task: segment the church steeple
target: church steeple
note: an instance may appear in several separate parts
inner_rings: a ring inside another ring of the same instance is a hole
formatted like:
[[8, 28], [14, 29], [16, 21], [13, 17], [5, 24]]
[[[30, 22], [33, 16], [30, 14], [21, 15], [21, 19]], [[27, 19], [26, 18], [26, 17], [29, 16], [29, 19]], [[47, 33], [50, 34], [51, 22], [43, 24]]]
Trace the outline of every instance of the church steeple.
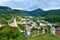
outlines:
[[14, 17], [14, 21], [13, 22], [16, 27], [17, 27], [16, 17]]
[[16, 20], [16, 17], [14, 17], [13, 22], [8, 24], [9, 26], [14, 27], [18, 27]]

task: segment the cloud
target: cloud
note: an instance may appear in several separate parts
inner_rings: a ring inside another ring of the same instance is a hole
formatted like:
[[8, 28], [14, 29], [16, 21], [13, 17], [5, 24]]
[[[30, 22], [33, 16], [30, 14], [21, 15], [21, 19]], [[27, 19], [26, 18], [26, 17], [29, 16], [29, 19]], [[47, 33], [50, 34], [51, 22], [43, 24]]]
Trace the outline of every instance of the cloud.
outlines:
[[8, 6], [14, 9], [15, 7], [15, 9], [28, 10], [33, 10], [39, 8], [43, 9], [44, 10], [56, 9], [60, 9], [60, 0], [1, 0], [0, 3], [0, 5]]
[[12, 8], [20, 8], [26, 10], [32, 10], [38, 8], [38, 5], [36, 3], [37, 0], [34, 1], [34, 2], [31, 0], [27, 1], [29, 0], [21, 0], [23, 1], [19, 0], [14, 0], [16, 1], [10, 1], [7, 3], [4, 4], [7, 5], [10, 7], [12, 6]]
[[3, 5], [9, 1], [11, 0], [0, 0], [0, 5]]
[[49, 2], [49, 0], [44, 3], [47, 3], [43, 5], [45, 5], [44, 8], [45, 6], [44, 10], [56, 9], [60, 9], [60, 0], [50, 0]]

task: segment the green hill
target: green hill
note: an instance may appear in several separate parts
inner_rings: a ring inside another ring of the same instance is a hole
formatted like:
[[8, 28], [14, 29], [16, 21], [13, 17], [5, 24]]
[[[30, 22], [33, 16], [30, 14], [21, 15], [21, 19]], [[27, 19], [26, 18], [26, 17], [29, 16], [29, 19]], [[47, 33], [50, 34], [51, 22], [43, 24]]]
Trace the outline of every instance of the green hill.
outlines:
[[[27, 11], [14, 9], [4, 6], [0, 6], [0, 23], [1, 23], [7, 24], [7, 21], [13, 19], [14, 15], [17, 19], [17, 21], [19, 17], [21, 17], [25, 16], [23, 17], [28, 16], [35, 16], [40, 18], [44, 17], [45, 17], [44, 20], [47, 20], [51, 22], [60, 22], [60, 10], [54, 10], [44, 11], [38, 8], [38, 9], [31, 11]], [[42, 33], [38, 35], [34, 36], [31, 35], [30, 37], [25, 37], [23, 32], [22, 34], [18, 29], [18, 28], [13, 28], [7, 25], [4, 27], [0, 28], [0, 40], [60, 40], [60, 35], [52, 35], [48, 32], [45, 33], [47, 34], [42, 34]], [[22, 30], [23, 28], [22, 29], [23, 25], [20, 25], [18, 26], [21, 27]], [[40, 17], [40, 16], [41, 16], [42, 17]], [[35, 19], [35, 18], [34, 17], [34, 19]]]
[[43, 11], [43, 10], [38, 8], [38, 9], [31, 11], [27, 11], [23, 10], [13, 9], [9, 7], [5, 6], [0, 6], [0, 22], [7, 20], [12, 19], [12, 17], [16, 16], [18, 18], [17, 16], [20, 16], [18, 17], [23, 16], [30, 16], [41, 17], [39, 16], [44, 17], [46, 18], [43, 20], [47, 20], [53, 22], [57, 22], [55, 21], [60, 22], [60, 10], [55, 10]]
[[45, 20], [47, 20], [53, 22], [60, 22], [60, 10], [50, 10], [48, 11], [44, 11], [46, 12], [45, 16]]

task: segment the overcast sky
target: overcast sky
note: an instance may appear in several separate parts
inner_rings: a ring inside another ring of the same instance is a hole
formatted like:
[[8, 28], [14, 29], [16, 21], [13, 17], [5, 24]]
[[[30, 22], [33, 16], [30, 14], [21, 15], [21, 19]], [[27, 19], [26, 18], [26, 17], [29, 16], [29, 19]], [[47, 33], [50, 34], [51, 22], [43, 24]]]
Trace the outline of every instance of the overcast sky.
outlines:
[[42, 10], [47, 10], [56, 9], [60, 9], [60, 0], [0, 0], [0, 6], [6, 6], [10, 7], [14, 9], [15, 7], [15, 9], [28, 10], [33, 10], [39, 8], [44, 9]]

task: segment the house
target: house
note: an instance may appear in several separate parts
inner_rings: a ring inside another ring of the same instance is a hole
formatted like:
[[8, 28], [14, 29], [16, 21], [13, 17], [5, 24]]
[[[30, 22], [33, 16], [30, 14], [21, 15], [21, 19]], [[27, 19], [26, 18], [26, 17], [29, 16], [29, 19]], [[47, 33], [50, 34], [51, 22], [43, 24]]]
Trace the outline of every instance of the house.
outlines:
[[2, 27], [2, 24], [0, 24], [0, 27]]
[[57, 34], [54, 32], [56, 32], [56, 28], [55, 27], [51, 27], [50, 30], [51, 34], [53, 35]]
[[42, 22], [40, 22], [40, 25], [42, 29], [42, 33], [45, 34], [46, 30], [48, 30], [48, 25]]
[[26, 37], [29, 36], [30, 36], [31, 27], [30, 27], [28, 23], [25, 24], [25, 29], [24, 33]]
[[7, 24], [10, 26], [13, 27], [18, 27], [16, 20], [16, 18], [14, 18], [13, 22]]
[[0, 22], [0, 28], [7, 25], [4, 24], [1, 24]]
[[26, 18], [35, 18], [32, 16], [26, 16]]
[[55, 26], [56, 30], [56, 35], [60, 35], [60, 25], [57, 25]]
[[16, 23], [20, 24], [26, 24], [26, 20], [27, 19], [21, 18], [21, 20]]
[[60, 35], [60, 27], [56, 28], [56, 34], [59, 35]]

